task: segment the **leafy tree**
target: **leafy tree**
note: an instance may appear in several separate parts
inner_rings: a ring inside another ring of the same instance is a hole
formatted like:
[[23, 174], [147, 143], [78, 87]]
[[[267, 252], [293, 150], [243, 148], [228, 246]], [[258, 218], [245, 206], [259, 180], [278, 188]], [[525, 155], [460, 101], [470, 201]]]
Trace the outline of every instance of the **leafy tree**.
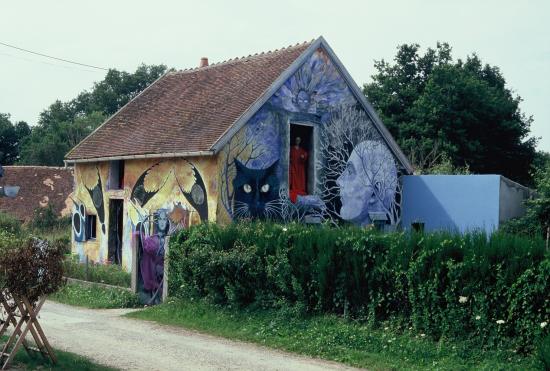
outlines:
[[75, 118], [74, 121], [50, 122], [48, 126], [38, 126], [34, 127], [30, 135], [26, 138], [22, 147], [20, 164], [36, 164], [50, 166], [58, 166], [62, 165], [65, 154], [96, 128], [105, 120], [107, 116], [101, 112], [92, 112], [84, 116]]
[[56, 101], [40, 114], [39, 121], [22, 145], [20, 164], [47, 165], [54, 166], [63, 164], [64, 155], [102, 123], [108, 116], [112, 115], [149, 85], [166, 72], [167, 68], [163, 65], [140, 65], [134, 73], [119, 71], [113, 69], [109, 70], [103, 80], [95, 84], [90, 91], [83, 91], [74, 99], [67, 102]]
[[534, 172], [534, 180], [536, 188], [536, 193], [534, 198], [526, 201], [526, 206], [527, 210], [525, 216], [508, 221], [503, 227], [506, 231], [513, 233], [517, 233], [529, 235], [541, 235], [547, 239], [550, 226], [550, 160], [548, 154], [546, 154], [546, 162]]
[[10, 120], [10, 115], [6, 114], [0, 113], [0, 164], [5, 165], [12, 165], [19, 157], [20, 147], [22, 140], [30, 134], [30, 129], [27, 123], [23, 121], [20, 121], [14, 124]]
[[[383, 60], [375, 62], [376, 73], [372, 83], [364, 85], [364, 92], [402, 148], [413, 160], [426, 159], [436, 146], [441, 154], [445, 154], [456, 167], [468, 166], [473, 173], [498, 173], [530, 185], [530, 169], [535, 156], [536, 139], [528, 138], [532, 118], [525, 116], [518, 107], [522, 98], [513, 95], [499, 69], [493, 66], [483, 65], [479, 57], [475, 55], [453, 62], [450, 45], [438, 43], [435, 49], [429, 48], [423, 56], [419, 52], [419, 45], [415, 44], [399, 46], [394, 65]], [[416, 167], [425, 168], [425, 163], [416, 161]]]

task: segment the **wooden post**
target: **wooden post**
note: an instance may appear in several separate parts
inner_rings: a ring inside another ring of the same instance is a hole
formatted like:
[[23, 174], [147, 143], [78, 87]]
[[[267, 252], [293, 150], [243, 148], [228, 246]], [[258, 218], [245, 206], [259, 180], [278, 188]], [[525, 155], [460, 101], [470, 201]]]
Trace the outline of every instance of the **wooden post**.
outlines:
[[[49, 343], [42, 328], [38, 321], [38, 314], [45, 301], [45, 297], [41, 297], [35, 305], [31, 304], [28, 298], [10, 294], [6, 288], [0, 292], [1, 302], [8, 315], [8, 320], [2, 324], [0, 335], [5, 331], [10, 324], [15, 327], [0, 353], [0, 366], [2, 370], [7, 369], [22, 345], [30, 356], [35, 355], [30, 351], [39, 352], [45, 359], [50, 359], [54, 365], [57, 360], [52, 348]], [[29, 346], [26, 340], [26, 335], [30, 332], [36, 344], [36, 348]], [[15, 318], [19, 318], [18, 322]]]
[[168, 278], [169, 273], [168, 254], [169, 248], [170, 236], [166, 236], [165, 241], [164, 262], [163, 282], [162, 301], [163, 302], [165, 301], [168, 296], [168, 282], [169, 276]]
[[89, 281], [89, 257], [90, 256], [86, 255], [85, 264], [85, 280], [88, 281]]

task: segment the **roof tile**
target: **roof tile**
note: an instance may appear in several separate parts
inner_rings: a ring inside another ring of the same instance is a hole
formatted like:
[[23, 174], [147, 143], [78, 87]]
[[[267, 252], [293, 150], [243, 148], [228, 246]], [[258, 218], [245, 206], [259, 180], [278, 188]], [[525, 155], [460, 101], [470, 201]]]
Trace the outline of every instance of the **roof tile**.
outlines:
[[151, 85], [75, 147], [67, 154], [66, 159], [71, 160], [121, 156], [181, 152], [207, 151], [236, 120], [252, 105], [311, 43], [307, 42], [279, 50], [231, 60], [200, 68], [168, 73]]

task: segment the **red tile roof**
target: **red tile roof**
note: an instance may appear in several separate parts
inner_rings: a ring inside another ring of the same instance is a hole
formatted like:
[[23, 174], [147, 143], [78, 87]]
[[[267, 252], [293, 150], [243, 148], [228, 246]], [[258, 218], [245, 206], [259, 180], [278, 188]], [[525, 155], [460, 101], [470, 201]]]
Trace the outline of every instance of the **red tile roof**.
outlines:
[[274, 51], [231, 60], [201, 68], [169, 73], [160, 78], [108, 120], [94, 132], [75, 147], [66, 156], [67, 160], [89, 159], [102, 157], [208, 151], [222, 135], [272, 84], [311, 43], [309, 42]]
[[0, 180], [0, 186], [21, 186], [18, 195], [14, 198], [0, 197], [0, 211], [7, 213], [22, 221], [26, 222], [32, 219], [34, 210], [37, 208], [47, 206], [51, 204], [58, 215], [61, 215], [62, 211], [70, 212], [70, 200], [68, 198], [73, 188], [73, 172], [71, 168], [36, 166], [4, 166], [4, 175]]

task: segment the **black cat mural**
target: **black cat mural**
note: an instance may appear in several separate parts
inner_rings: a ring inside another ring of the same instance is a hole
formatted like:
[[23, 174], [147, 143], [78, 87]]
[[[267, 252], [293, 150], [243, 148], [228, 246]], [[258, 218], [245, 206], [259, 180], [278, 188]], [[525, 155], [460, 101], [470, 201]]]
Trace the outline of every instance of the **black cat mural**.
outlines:
[[236, 175], [233, 181], [234, 196], [233, 201], [233, 217], [236, 219], [276, 219], [279, 215], [279, 207], [280, 202], [279, 193], [279, 181], [276, 172], [279, 160], [277, 160], [271, 165], [264, 169], [252, 169], [247, 167], [235, 158], [234, 162], [236, 170]]

